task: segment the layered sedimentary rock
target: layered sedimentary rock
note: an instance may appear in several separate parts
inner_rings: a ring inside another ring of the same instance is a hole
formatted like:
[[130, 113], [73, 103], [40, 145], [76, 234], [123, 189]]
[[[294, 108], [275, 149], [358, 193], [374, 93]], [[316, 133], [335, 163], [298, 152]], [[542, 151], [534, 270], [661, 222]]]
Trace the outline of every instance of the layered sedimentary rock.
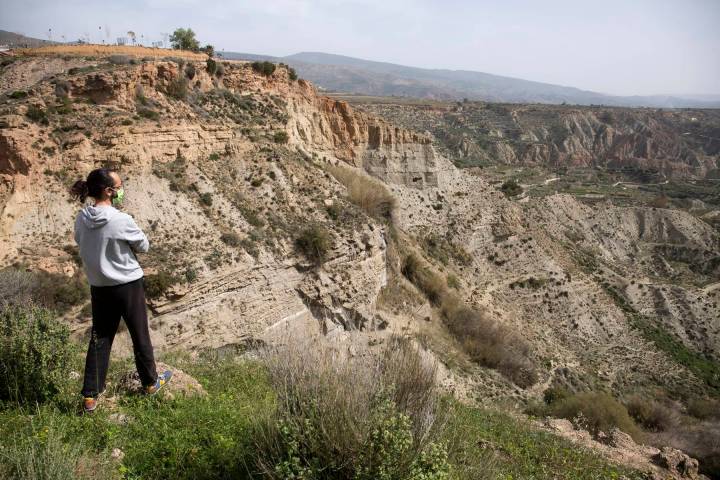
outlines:
[[411, 126], [432, 132], [443, 153], [466, 163], [498, 162], [523, 165], [540, 165], [548, 167], [600, 167], [642, 175], [654, 175], [669, 178], [718, 178], [720, 154], [720, 115], [715, 110], [688, 110], [666, 111], [658, 109], [636, 109], [605, 107], [493, 104], [470, 102], [427, 105], [362, 104], [361, 108], [379, 115], [399, 125]]

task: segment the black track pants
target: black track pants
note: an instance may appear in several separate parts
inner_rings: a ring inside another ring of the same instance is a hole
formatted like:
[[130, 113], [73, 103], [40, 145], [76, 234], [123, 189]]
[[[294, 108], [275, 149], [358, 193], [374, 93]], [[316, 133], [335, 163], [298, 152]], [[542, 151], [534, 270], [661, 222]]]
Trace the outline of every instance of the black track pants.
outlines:
[[121, 285], [102, 287], [91, 287], [92, 317], [92, 333], [86, 359], [83, 390], [82, 395], [86, 397], [94, 397], [104, 390], [112, 345], [121, 317], [124, 319], [132, 340], [136, 366], [143, 386], [155, 384], [157, 376], [152, 346], [149, 333], [143, 278]]

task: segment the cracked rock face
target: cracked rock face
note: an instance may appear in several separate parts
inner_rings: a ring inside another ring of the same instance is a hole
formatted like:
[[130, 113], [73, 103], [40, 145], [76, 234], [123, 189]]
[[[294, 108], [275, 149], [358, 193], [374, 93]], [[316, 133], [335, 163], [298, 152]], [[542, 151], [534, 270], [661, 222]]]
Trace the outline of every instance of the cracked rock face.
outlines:
[[[512, 202], [476, 172], [457, 169], [443, 154], [448, 148], [420, 130], [432, 109], [415, 116], [415, 130], [403, 128], [337, 100], [319, 96], [310, 83], [290, 80], [284, 67], [266, 77], [242, 62], [227, 63], [223, 77], [211, 77], [198, 62], [184, 101], [168, 95], [168, 87], [187, 70], [173, 62], [155, 61], [131, 65], [82, 64], [90, 70], [68, 73], [77, 63], [51, 64], [54, 77], [43, 80], [28, 75], [37, 59], [17, 62], [0, 79], [0, 92], [23, 87], [33, 92], [26, 98], [11, 101], [0, 119], [0, 260], [4, 266], [23, 261], [34, 269], [73, 275], [81, 270], [71, 256], [73, 218], [80, 206], [64, 201], [67, 184], [101, 164], [120, 168], [128, 189], [126, 208], [149, 234], [152, 252], [142, 260], [147, 275], [172, 274], [174, 284], [151, 302], [153, 338], [160, 347], [218, 348], [272, 338], [282, 333], [336, 335], [353, 329], [374, 334], [421, 330], [420, 325], [438, 320], [429, 306], [423, 311], [408, 298], [384, 298], [399, 307], [391, 312], [380, 304], [383, 290], [401, 294], [389, 276], [388, 228], [347, 201], [346, 190], [323, 169], [323, 164], [344, 164], [384, 182], [399, 204], [393, 218], [422, 251], [429, 235], [464, 251], [465, 261], [428, 259], [444, 275], [459, 278], [458, 294], [469, 304], [486, 309], [494, 319], [523, 333], [538, 359], [550, 365], [540, 385], [556, 382], [578, 386], [600, 382], [618, 391], [648, 382], [700, 390], [700, 380], [642, 337], [613, 296], [619, 294], [637, 311], [652, 316], [688, 346], [718, 358], [720, 337], [718, 301], [718, 234], [709, 224], [684, 211], [638, 207], [589, 206], [566, 194]], [[593, 154], [611, 147], [635, 156], [647, 151], [619, 139], [631, 134], [621, 128], [601, 130], [602, 119], [577, 111], [561, 121], [574, 136], [563, 143], [524, 152], [539, 161], [591, 162]], [[312, 223], [326, 227], [332, 244], [321, 267], [314, 265], [295, 248], [296, 235]], [[521, 135], [528, 141], [547, 140], [552, 125], [541, 123], [517, 133], [498, 120], [488, 134], [501, 139]], [[489, 375], [481, 381], [492, 395], [504, 395], [517, 389]], [[78, 307], [68, 320], [76, 334], [83, 334], [90, 324]], [[48, 125], [24, 116], [30, 104], [46, 109]], [[57, 113], [59, 84], [70, 100], [66, 113]], [[519, 124], [536, 114], [519, 108], [508, 120]], [[468, 155], [476, 148], [466, 141]]]

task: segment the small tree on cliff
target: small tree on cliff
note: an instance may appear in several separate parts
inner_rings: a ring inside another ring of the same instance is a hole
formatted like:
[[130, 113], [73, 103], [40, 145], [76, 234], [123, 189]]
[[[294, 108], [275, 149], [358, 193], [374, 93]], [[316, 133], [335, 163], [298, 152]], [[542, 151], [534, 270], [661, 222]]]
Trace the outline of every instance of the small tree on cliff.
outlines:
[[200, 47], [198, 41], [195, 36], [195, 32], [190, 28], [185, 29], [183, 28], [177, 28], [170, 37], [171, 44], [174, 49], [189, 50], [194, 52], [198, 52]]

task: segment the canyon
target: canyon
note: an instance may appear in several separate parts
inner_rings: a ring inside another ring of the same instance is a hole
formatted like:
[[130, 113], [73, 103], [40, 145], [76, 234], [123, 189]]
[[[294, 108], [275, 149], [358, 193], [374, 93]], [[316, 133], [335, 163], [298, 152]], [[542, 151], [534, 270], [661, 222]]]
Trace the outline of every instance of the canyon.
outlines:
[[[715, 110], [667, 111], [454, 102], [437, 106], [350, 102], [321, 95], [311, 83], [297, 79], [281, 64], [268, 76], [244, 61], [222, 62], [222, 73], [211, 74], [202, 61], [178, 58], [111, 61], [95, 57], [27, 57], [3, 67], [0, 88], [0, 265], [74, 278], [82, 274], [73, 252], [72, 224], [79, 205], [68, 200], [66, 188], [98, 166], [115, 167], [125, 179], [126, 209], [148, 234], [152, 250], [140, 258], [148, 277], [169, 281], [150, 301], [152, 341], [161, 349], [249, 351], [258, 344], [289, 341], [293, 337], [327, 337], [357, 355], [396, 334], [413, 338], [441, 362], [443, 385], [469, 401], [523, 405], [553, 385], [575, 391], [604, 389], [619, 396], [661, 389], [675, 401], [720, 393], [720, 238], [718, 205], [706, 200], [698, 209], [651, 207], [642, 203], [619, 205], [609, 197], [591, 201], [566, 192], [509, 197], [479, 167], [490, 163], [555, 169], [601, 168], [620, 172], [627, 179], [705, 181], [719, 178], [720, 116]], [[461, 301], [524, 340], [538, 377], [532, 385], [519, 385], [497, 370], [475, 363], [446, 327], [439, 307], [402, 272], [403, 250], [415, 252]], [[352, 202], [332, 168], [343, 168], [388, 190], [396, 203], [390, 220], [374, 217]], [[321, 266], [297, 250], [297, 234], [310, 224], [328, 231], [332, 243]], [[63, 317], [78, 339], [87, 335], [91, 322], [86, 303], [72, 307]]]

